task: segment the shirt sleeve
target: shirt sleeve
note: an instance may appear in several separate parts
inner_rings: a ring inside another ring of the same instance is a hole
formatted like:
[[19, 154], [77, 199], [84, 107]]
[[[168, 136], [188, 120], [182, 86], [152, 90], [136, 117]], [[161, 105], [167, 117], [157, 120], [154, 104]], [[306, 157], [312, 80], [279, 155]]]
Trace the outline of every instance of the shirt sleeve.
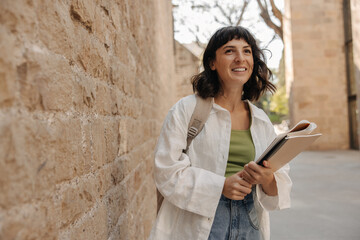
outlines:
[[[276, 182], [278, 193], [276, 196], [270, 196], [265, 193], [262, 189], [261, 185], [258, 184], [256, 187], [256, 192], [260, 203], [264, 209], [268, 211], [285, 209], [286, 208], [290, 208], [291, 204], [290, 194], [292, 186], [292, 182], [289, 176], [289, 172], [290, 168], [289, 164], [286, 164], [275, 172], [274, 175]], [[273, 126], [272, 125], [268, 127], [269, 145], [276, 136]]]
[[187, 154], [181, 152], [186, 146], [187, 125], [189, 120], [184, 111], [177, 106], [172, 108], [169, 112], [164, 122], [158, 141], [155, 152], [155, 163], [154, 174], [156, 186], [165, 199], [179, 208], [185, 210], [207, 217], [214, 217], [219, 199], [221, 195], [225, 179], [225, 177], [204, 169], [193, 167]]

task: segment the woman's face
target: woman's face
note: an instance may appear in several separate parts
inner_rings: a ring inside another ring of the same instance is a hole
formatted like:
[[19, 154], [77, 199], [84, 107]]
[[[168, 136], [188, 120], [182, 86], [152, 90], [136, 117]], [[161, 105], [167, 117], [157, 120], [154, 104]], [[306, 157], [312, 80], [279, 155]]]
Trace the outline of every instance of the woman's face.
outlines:
[[233, 39], [222, 46], [216, 50], [216, 55], [215, 59], [210, 63], [210, 67], [212, 70], [216, 70], [221, 84], [226, 85], [223, 87], [236, 87], [243, 86], [249, 79], [253, 71], [254, 63], [251, 46], [243, 39]]

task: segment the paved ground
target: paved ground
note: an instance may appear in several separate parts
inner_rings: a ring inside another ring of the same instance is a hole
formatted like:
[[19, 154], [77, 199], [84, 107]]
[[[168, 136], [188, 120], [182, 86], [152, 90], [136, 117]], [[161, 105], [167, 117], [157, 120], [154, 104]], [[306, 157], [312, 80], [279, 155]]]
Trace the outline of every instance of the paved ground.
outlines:
[[360, 240], [360, 151], [327, 151], [325, 152], [303, 152], [290, 163], [291, 171], [290, 175], [293, 181], [292, 200], [292, 208], [286, 210], [271, 212], [271, 240]]

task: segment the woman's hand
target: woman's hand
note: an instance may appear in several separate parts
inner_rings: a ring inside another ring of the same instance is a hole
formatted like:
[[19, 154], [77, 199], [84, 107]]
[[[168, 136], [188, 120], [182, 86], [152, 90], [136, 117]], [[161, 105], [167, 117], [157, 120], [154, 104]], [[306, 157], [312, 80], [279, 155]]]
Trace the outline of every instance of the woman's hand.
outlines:
[[277, 190], [276, 181], [272, 170], [269, 162], [267, 161], [263, 161], [264, 166], [261, 166], [255, 163], [256, 162], [251, 162], [245, 165], [244, 169], [241, 173], [240, 171], [240, 176], [249, 183], [252, 184], [261, 184], [262, 187], [264, 192], [268, 195], [272, 196], [276, 196], [277, 194]]
[[240, 177], [240, 173], [236, 173], [236, 174], [226, 178], [222, 194], [226, 197], [233, 200], [243, 200], [246, 195], [250, 193], [251, 193], [252, 188], [251, 190], [252, 185]]

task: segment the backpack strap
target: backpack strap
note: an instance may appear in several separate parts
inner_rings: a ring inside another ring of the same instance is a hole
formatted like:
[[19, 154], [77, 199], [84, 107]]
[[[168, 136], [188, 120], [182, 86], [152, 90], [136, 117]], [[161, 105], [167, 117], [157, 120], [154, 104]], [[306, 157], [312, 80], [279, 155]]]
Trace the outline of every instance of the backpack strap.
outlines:
[[205, 99], [202, 98], [196, 94], [196, 105], [189, 123], [188, 127], [187, 140], [187, 144], [186, 149], [182, 150], [185, 154], [187, 152], [190, 145], [193, 140], [201, 131], [210, 114], [213, 104], [213, 98], [209, 98]]
[[[202, 130], [204, 125], [208, 118], [213, 105], [213, 98], [211, 98], [203, 99], [196, 94], [196, 105], [189, 123], [188, 127], [187, 140], [187, 144], [186, 149], [183, 150], [183, 153], [186, 153], [192, 141], [201, 131]], [[157, 213], [158, 213], [162, 204], [164, 198], [158, 190], [157, 191]]]

